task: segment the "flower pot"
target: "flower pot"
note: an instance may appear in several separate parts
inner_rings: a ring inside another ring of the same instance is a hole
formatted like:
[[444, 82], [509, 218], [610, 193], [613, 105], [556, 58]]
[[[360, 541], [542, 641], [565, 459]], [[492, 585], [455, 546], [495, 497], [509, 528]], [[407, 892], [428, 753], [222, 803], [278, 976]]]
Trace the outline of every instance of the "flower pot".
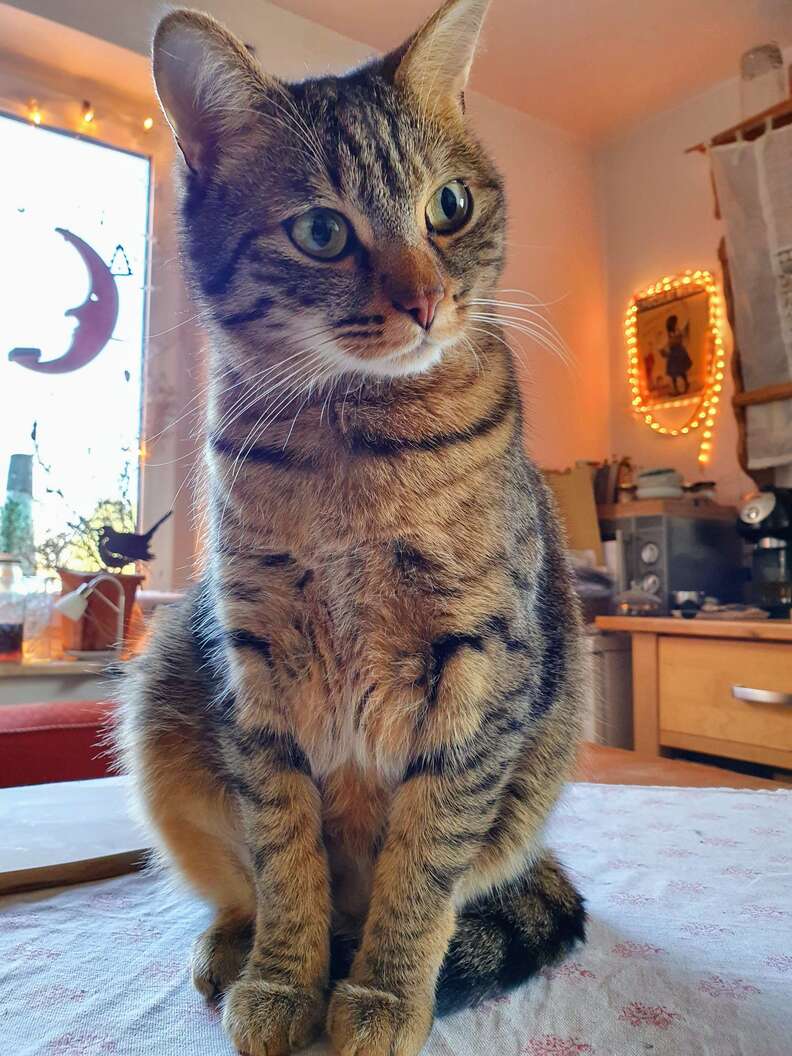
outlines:
[[[101, 581], [89, 595], [86, 612], [77, 623], [62, 616], [61, 622], [64, 649], [78, 651], [105, 651], [113, 649], [116, 643], [118, 619], [112, 606], [117, 606], [119, 600], [118, 592], [113, 585], [106, 581]], [[137, 591], [145, 577], [141, 575], [108, 572], [110, 576], [120, 582], [124, 593], [123, 644], [127, 639], [131, 615]], [[57, 569], [61, 578], [63, 595], [71, 593], [97, 576], [100, 572], [79, 572], [66, 569]]]

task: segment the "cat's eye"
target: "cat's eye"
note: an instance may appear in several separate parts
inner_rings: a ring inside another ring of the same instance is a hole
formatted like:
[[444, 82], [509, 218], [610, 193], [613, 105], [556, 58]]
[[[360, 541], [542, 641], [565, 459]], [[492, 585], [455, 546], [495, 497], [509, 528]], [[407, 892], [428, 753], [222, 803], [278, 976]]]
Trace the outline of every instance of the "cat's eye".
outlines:
[[443, 234], [450, 234], [460, 229], [469, 220], [472, 210], [472, 197], [468, 188], [461, 180], [452, 180], [437, 189], [430, 198], [426, 208], [426, 221], [428, 230]]
[[343, 255], [351, 240], [351, 234], [349, 224], [341, 214], [328, 208], [317, 207], [297, 217], [287, 225], [287, 230], [294, 244], [307, 255], [326, 261], [338, 259]]

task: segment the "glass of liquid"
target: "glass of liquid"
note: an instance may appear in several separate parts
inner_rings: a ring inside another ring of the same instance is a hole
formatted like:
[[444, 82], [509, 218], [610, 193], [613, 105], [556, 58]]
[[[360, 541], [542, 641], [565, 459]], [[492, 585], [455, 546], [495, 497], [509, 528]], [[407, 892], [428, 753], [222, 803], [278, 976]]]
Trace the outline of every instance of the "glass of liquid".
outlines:
[[12, 555], [0, 552], [0, 662], [21, 662], [23, 649], [25, 605], [25, 596], [23, 584], [23, 573], [21, 563]]

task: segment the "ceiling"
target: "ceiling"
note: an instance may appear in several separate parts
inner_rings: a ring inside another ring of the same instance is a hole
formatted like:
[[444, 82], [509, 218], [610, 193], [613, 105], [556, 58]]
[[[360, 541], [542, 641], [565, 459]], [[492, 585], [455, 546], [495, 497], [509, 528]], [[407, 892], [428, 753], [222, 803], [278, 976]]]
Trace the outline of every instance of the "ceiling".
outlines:
[[[783, 46], [792, 45], [792, 0], [603, 0], [493, 0], [481, 49], [474, 68], [472, 88], [593, 142], [615, 137], [642, 117], [671, 107], [715, 83], [737, 74], [741, 53], [756, 44], [775, 40]], [[280, 6], [380, 50], [388, 50], [411, 33], [438, 4], [430, 0], [274, 0]]]

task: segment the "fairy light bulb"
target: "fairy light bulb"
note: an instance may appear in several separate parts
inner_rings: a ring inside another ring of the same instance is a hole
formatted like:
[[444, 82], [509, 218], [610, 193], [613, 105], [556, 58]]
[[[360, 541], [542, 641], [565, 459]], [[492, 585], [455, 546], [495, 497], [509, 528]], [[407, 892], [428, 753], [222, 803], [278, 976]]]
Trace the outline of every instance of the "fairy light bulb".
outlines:
[[86, 125], [90, 124], [94, 121], [95, 113], [90, 101], [84, 99], [82, 106], [82, 122]]
[[43, 115], [38, 102], [36, 99], [31, 99], [28, 105], [28, 117], [31, 123], [37, 126], [41, 124]]
[[148, 132], [153, 128], [154, 122], [153, 118], [149, 116], [144, 119], [143, 124], [143, 129]]

